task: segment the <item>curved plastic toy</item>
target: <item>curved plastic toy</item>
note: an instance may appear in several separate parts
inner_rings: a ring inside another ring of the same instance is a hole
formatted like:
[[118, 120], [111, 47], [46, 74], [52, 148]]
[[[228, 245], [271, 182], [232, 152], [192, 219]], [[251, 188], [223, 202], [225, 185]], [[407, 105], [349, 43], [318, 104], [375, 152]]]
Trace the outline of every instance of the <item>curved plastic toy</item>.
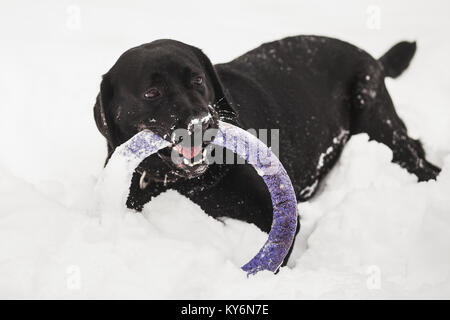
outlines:
[[[273, 206], [273, 221], [270, 233], [267, 241], [254, 258], [241, 268], [249, 274], [253, 274], [262, 270], [277, 271], [287, 254], [294, 240], [298, 217], [296, 197], [289, 176], [278, 159], [265, 144], [248, 132], [236, 126], [223, 122], [219, 122], [219, 129], [211, 143], [231, 150], [244, 159], [255, 168], [266, 184], [270, 193]], [[172, 145], [159, 136], [149, 131], [142, 131], [117, 148], [109, 161], [101, 178], [97, 189], [100, 193], [103, 209], [119, 212], [126, 201], [129, 191], [127, 187], [132, 177], [134, 171], [141, 161], [161, 149]], [[124, 185], [123, 190], [118, 190], [117, 185]]]

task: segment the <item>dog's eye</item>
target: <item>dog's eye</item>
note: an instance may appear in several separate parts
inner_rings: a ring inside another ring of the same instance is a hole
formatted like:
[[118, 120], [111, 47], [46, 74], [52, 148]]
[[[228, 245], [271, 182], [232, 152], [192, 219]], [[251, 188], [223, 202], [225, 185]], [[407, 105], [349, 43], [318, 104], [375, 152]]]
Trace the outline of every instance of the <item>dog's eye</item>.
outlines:
[[195, 85], [199, 85], [199, 86], [203, 84], [203, 77], [199, 76], [194, 76], [192, 79], [192, 83]]
[[144, 98], [147, 99], [154, 99], [161, 96], [162, 95], [161, 91], [156, 88], [150, 88], [149, 90], [144, 93]]

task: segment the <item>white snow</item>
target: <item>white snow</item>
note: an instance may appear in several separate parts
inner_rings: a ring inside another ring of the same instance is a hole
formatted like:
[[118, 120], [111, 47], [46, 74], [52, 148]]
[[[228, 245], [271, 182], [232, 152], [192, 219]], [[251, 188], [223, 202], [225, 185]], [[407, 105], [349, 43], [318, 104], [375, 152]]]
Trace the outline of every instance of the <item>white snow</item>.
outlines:
[[[0, 298], [402, 298], [450, 298], [450, 82], [448, 54], [450, 47], [446, 34], [450, 24], [446, 16], [450, 5], [449, 1], [377, 1], [381, 10], [380, 30], [367, 25], [367, 8], [373, 1], [323, 2], [319, 5], [309, 1], [230, 1], [213, 3], [209, 1], [158, 3], [158, 14], [152, 1], [130, 1], [118, 8], [105, 1], [53, 1], [35, 2], [29, 1], [4, 1], [1, 5], [0, 33], [2, 41], [0, 74]], [[133, 46], [159, 38], [173, 38], [201, 47], [214, 62], [224, 62], [264, 42], [295, 34], [321, 34], [338, 37], [356, 44], [378, 57], [397, 41], [407, 39], [418, 40], [418, 52], [409, 69], [401, 78], [387, 82], [398, 112], [408, 126], [411, 135], [422, 140], [431, 160], [444, 169], [437, 182], [417, 183], [416, 178], [390, 161], [392, 154], [388, 148], [361, 135], [350, 138], [338, 164], [312, 200], [299, 205], [302, 227], [289, 265], [276, 275], [264, 272], [249, 278], [240, 269], [265, 242], [267, 236], [252, 225], [229, 219], [220, 221], [210, 218], [196, 205], [173, 191], [162, 194], [146, 206], [142, 215], [122, 209], [114, 223], [104, 223], [98, 217], [95, 187], [106, 153], [104, 139], [96, 129], [92, 113], [101, 78], [122, 52]]]

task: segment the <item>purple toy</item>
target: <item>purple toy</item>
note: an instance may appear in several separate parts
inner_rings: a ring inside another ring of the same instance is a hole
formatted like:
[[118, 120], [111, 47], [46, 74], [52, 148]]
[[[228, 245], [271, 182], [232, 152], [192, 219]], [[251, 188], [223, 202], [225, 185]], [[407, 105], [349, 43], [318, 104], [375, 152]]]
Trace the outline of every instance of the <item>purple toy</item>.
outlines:
[[[273, 222], [268, 239], [255, 257], [241, 268], [249, 274], [253, 274], [262, 270], [277, 271], [287, 254], [293, 242], [295, 235], [298, 215], [296, 197], [289, 177], [278, 159], [263, 142], [243, 129], [224, 122], [219, 122], [219, 129], [212, 144], [232, 150], [254, 167], [262, 177], [267, 186], [271, 196], [273, 207]], [[128, 185], [135, 169], [142, 160], [161, 149], [171, 145], [168, 141], [149, 131], [141, 131], [125, 143], [118, 147], [111, 158], [99, 183], [98, 189], [101, 194], [103, 209], [115, 211], [125, 203], [128, 195], [128, 189], [118, 190], [117, 185]]]

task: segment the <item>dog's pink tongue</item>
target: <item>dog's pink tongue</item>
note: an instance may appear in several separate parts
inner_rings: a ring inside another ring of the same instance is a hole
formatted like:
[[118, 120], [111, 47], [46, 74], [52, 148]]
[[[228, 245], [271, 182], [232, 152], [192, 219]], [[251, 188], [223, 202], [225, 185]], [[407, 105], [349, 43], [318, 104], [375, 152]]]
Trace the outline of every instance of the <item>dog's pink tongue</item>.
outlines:
[[198, 155], [201, 151], [202, 147], [200, 146], [191, 147], [187, 147], [177, 146], [177, 150], [182, 154], [184, 158], [189, 159], [191, 159]]

